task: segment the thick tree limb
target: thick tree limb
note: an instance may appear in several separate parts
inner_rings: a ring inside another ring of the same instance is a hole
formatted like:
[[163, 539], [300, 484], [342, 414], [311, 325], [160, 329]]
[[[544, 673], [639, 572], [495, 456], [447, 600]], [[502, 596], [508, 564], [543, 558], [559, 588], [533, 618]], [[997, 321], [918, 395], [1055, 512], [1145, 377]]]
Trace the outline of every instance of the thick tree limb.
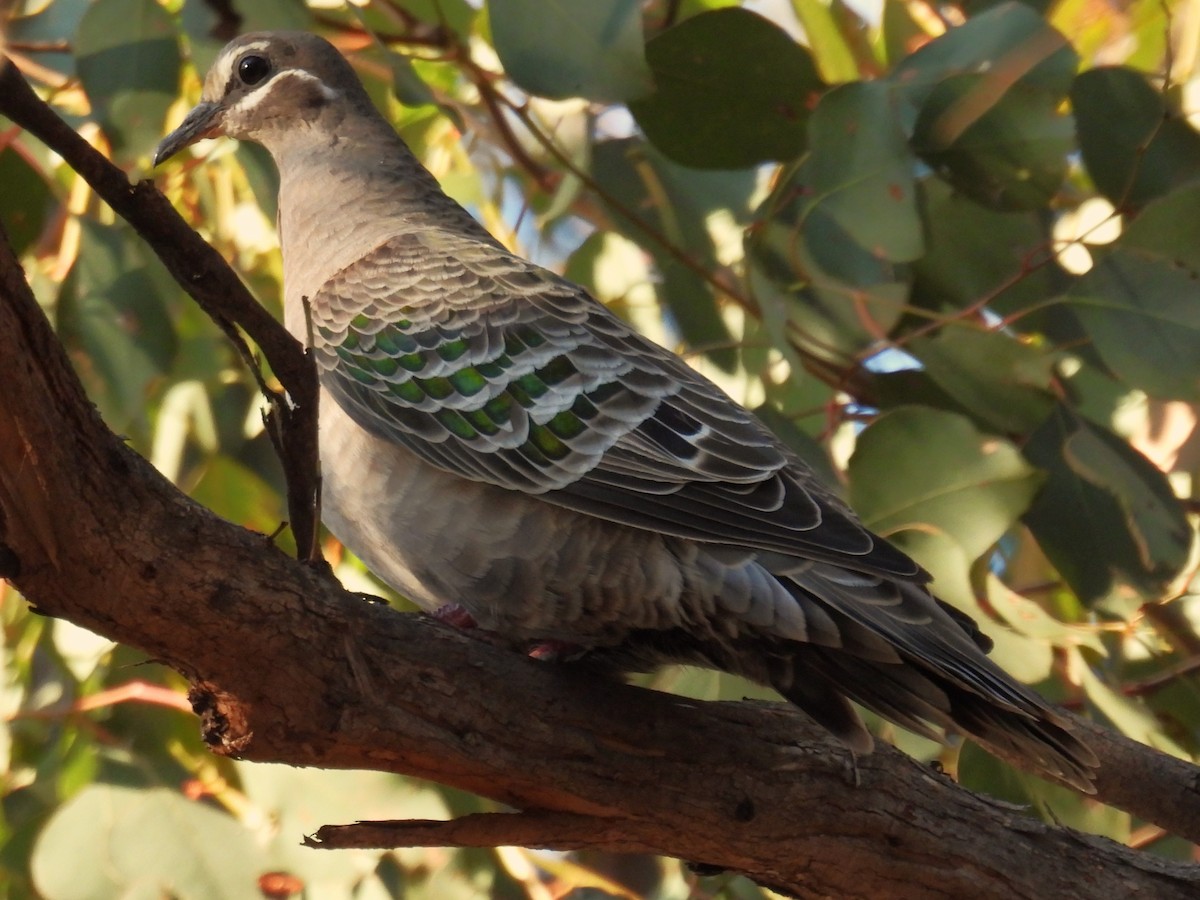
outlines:
[[[400, 772], [475, 791], [525, 812], [471, 817], [449, 823], [377, 823], [320, 831], [323, 846], [523, 844], [663, 853], [746, 873], [760, 882], [806, 896], [1195, 896], [1200, 871], [1036, 822], [1017, 811], [977, 797], [887, 748], [858, 763], [861, 786], [855, 786], [845, 751], [790, 708], [764, 704], [705, 704], [608, 683], [525, 659], [421, 617], [403, 616], [348, 595], [318, 571], [291, 561], [263, 538], [224, 522], [177, 491], [99, 422], [5, 244], [0, 250], [0, 574], [11, 579], [37, 608], [137, 647], [194, 679], [193, 701], [214, 751], [255, 760]], [[139, 227], [175, 273], [207, 299], [205, 308], [243, 324], [263, 349], [290, 340], [280, 327], [229, 298], [251, 302], [220, 261], [190, 254], [195, 238], [150, 188], [119, 182], [85, 149], [31, 106], [17, 112]], [[1193, 840], [1200, 839], [1200, 785], [1195, 768], [1088, 725], [1102, 762], [1098, 796]], [[0, 105], [13, 116], [11, 73], [0, 77]]]
[[[1041, 823], [964, 790], [887, 748], [858, 762], [858, 787], [842, 748], [792, 710], [776, 705], [700, 703], [597, 680], [513, 654], [424, 617], [405, 616], [347, 595], [331, 580], [187, 499], [106, 429], [91, 407], [6, 245], [0, 251], [0, 493], [0, 567], [42, 613], [62, 617], [139, 648], [194, 680], [193, 698], [213, 750], [254, 760], [399, 772], [477, 792], [527, 812], [451, 823], [375, 824], [369, 832], [321, 832], [329, 843], [518, 843], [662, 853], [745, 873], [762, 883], [804, 896], [973, 897], [1118, 896], [1191, 897], [1200, 889], [1200, 871]], [[1140, 772], [1115, 769], [1103, 777], [1172, 793], [1159, 811], [1196, 804], [1194, 769], [1179, 780], [1150, 785]]]

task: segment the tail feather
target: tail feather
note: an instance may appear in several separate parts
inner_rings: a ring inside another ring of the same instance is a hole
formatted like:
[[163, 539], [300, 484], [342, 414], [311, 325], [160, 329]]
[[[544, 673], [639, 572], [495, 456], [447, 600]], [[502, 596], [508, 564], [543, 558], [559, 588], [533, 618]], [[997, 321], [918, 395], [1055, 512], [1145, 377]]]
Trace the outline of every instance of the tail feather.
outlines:
[[1000, 758], [1031, 764], [1047, 775], [1093, 794], [1092, 771], [1099, 763], [1090, 749], [1071, 733], [1069, 723], [1033, 691], [1011, 678], [985, 655], [990, 643], [969, 617], [939, 601], [921, 585], [817, 564], [793, 567], [775, 577], [798, 604], [797, 620], [822, 626], [808, 629], [808, 641], [773, 631], [768, 624], [735, 619], [703, 631], [692, 627], [634, 631], [616, 646], [594, 647], [586, 657], [594, 664], [621, 671], [648, 671], [668, 662], [700, 665], [731, 672], [773, 687], [856, 752], [869, 753], [874, 742], [850, 700], [918, 734], [942, 741], [945, 730], [963, 732]]
[[[1070, 732], [1066, 719], [1052, 710], [1035, 692], [1011, 678], [984, 654], [991, 644], [971, 618], [936, 599], [922, 585], [882, 580], [847, 587], [844, 580], [822, 579], [820, 566], [785, 582], [805, 606], [821, 605], [847, 635], [865, 628], [897, 650], [899, 664], [890, 664], [873, 654], [855, 653], [856, 640], [837, 648], [809, 644], [793, 645], [793, 674], [773, 685], [792, 700], [796, 682], [814, 680], [823, 690], [839, 693], [884, 717], [918, 733], [938, 739], [936, 728], [966, 733], [999, 758], [1029, 761], [1047, 774], [1089, 793], [1095, 792], [1090, 771], [1099, 763], [1091, 750]], [[792, 701], [808, 710], [800, 696]], [[805, 696], [817, 692], [808, 687]]]
[[[874, 712], [914, 732], [936, 740], [945, 740], [933, 727], [965, 733], [996, 756], [1012, 761], [1024, 761], [1086, 793], [1093, 793], [1092, 772], [1098, 762], [1091, 750], [1070, 732], [1067, 722], [1043, 703], [1031, 704], [1029, 710], [1014, 710], [984, 694], [969, 690], [917, 668], [918, 664], [896, 666], [860, 660], [826, 648], [806, 647], [796, 656], [805, 658], [796, 675], [821, 681], [823, 690], [842, 694]], [[808, 712], [808, 706], [788, 690], [780, 692]]]

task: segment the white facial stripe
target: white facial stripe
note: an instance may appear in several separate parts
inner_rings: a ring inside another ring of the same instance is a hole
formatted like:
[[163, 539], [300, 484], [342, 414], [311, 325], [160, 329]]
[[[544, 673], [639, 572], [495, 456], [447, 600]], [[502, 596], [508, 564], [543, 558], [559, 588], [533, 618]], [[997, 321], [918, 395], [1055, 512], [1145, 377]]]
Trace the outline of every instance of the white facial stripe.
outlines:
[[335, 99], [339, 96], [339, 92], [327, 85], [317, 77], [308, 72], [297, 69], [283, 70], [276, 76], [276, 80], [281, 77], [288, 76], [315, 83], [324, 98], [331, 101]]
[[217, 62], [217, 76], [214, 80], [216, 89], [221, 92], [226, 88], [233, 73], [233, 68], [236, 62], [248, 51], [257, 50], [261, 51], [269, 48], [270, 40], [259, 40], [239, 47], [237, 52], [223, 56]]
[[240, 116], [251, 113], [288, 79], [295, 79], [315, 83], [323, 97], [327, 100], [332, 100], [338, 97], [339, 93], [310, 73], [299, 69], [287, 69], [279, 72], [258, 90], [254, 90], [244, 96], [228, 110], [231, 115]]

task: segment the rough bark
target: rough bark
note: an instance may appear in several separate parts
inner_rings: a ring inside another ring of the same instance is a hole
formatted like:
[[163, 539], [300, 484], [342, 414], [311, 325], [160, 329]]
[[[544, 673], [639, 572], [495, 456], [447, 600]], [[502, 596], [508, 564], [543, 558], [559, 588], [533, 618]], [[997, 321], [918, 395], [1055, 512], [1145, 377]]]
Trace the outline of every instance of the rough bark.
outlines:
[[[104, 426], [95, 413], [5, 243], [0, 257], [0, 569], [41, 613], [68, 619], [141, 650], [192, 679], [194, 703], [213, 751], [252, 760], [325, 767], [378, 769], [425, 778], [498, 799], [520, 812], [468, 817], [451, 823], [399, 822], [321, 831], [326, 845], [522, 845], [662, 853], [746, 874], [762, 883], [800, 896], [895, 897], [1197, 896], [1200, 871], [1036, 821], [1020, 811], [976, 796], [886, 747], [852, 766], [844, 750], [794, 711], [781, 705], [702, 703], [598, 681], [566, 668], [534, 662], [421, 616], [404, 616], [346, 593], [319, 569], [288, 558], [264, 537], [229, 524], [181, 494]], [[1200, 838], [1200, 782], [1196, 768], [1091, 727], [1102, 763], [1098, 796], [1193, 840]]]

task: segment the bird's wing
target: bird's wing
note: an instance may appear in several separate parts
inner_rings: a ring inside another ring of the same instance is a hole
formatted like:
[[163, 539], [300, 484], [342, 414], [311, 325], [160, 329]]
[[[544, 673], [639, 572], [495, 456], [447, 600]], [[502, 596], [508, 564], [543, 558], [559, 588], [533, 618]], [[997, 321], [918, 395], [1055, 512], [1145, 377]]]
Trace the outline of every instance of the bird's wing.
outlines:
[[760, 422], [674, 355], [638, 335], [577, 286], [498, 248], [442, 230], [397, 236], [330, 279], [312, 299], [312, 323], [323, 384], [358, 425], [381, 438], [400, 443], [430, 463], [459, 476], [533, 494], [546, 501], [623, 524], [705, 542], [829, 561], [864, 571], [923, 581], [926, 577], [907, 556], [871, 535]]

